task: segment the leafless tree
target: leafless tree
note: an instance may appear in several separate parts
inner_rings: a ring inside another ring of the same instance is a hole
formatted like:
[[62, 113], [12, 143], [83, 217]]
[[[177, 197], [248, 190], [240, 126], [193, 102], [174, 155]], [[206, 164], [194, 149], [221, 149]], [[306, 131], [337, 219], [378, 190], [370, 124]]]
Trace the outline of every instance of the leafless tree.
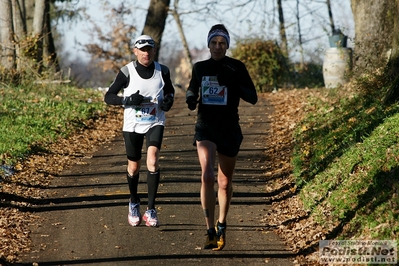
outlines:
[[21, 70], [22, 61], [22, 57], [21, 48], [20, 42], [26, 38], [26, 24], [25, 24], [23, 19], [24, 15], [24, 7], [22, 1], [23, 0], [13, 0], [12, 3], [12, 10], [13, 26], [15, 42], [15, 46], [16, 62], [17, 70]]
[[13, 35], [12, 12], [12, 5], [11, 0], [0, 0], [0, 10], [1, 26], [0, 37], [1, 43], [0, 41], [1, 49], [1, 65], [6, 69], [10, 70], [15, 68], [15, 51], [13, 43]]
[[108, 13], [105, 12], [104, 18], [109, 27], [104, 27], [95, 23], [90, 16], [86, 18], [92, 22], [93, 28], [91, 29], [89, 34], [93, 40], [98, 40], [85, 45], [84, 44], [86, 50], [92, 57], [91, 61], [101, 67], [104, 72], [108, 70], [118, 71], [121, 67], [131, 61], [134, 55], [133, 53], [134, 37], [137, 32], [136, 26], [126, 22], [132, 15], [132, 10], [123, 3], [116, 7], [108, 9], [107, 7]]
[[282, 4], [282, 0], [277, 0], [277, 6], [279, 17], [279, 30], [281, 41], [281, 46], [280, 44], [281, 49], [285, 54], [285, 55], [287, 58], [289, 54], [288, 49], [288, 43], [286, 33], [285, 23], [284, 16], [283, 8]]
[[297, 27], [299, 42], [300, 51], [301, 61], [301, 68], [304, 64], [304, 59], [303, 46], [302, 35], [301, 28], [300, 17], [299, 4], [299, 0], [296, 0], [296, 13]]
[[[151, 0], [149, 6], [143, 31], [143, 34], [149, 35], [154, 39], [157, 44], [158, 52], [161, 48], [162, 35], [164, 31], [169, 8], [170, 0]], [[156, 53], [155, 59], [157, 62], [159, 54]]]
[[[257, 37], [279, 41], [281, 47], [287, 57], [293, 54], [300, 55], [300, 59], [303, 64], [306, 55], [304, 45], [313, 42], [314, 38], [321, 38], [322, 34], [318, 36], [309, 38], [309, 34], [315, 33], [314, 25], [329, 27], [325, 10], [326, 2], [322, 1], [301, 0], [293, 1], [239, 0], [233, 3], [227, 0], [215, 1], [182, 1], [176, 0], [172, 3], [168, 0], [155, 0], [149, 1], [149, 7], [144, 7], [136, 0], [129, 3], [129, 9], [136, 14], [146, 10], [146, 18], [144, 28], [141, 33], [150, 35], [156, 40], [159, 52], [161, 49], [163, 32], [167, 23], [173, 23], [177, 25], [177, 30], [180, 38], [175, 38], [181, 45], [173, 45], [173, 49], [183, 49], [179, 52], [184, 56], [182, 62], [191, 66], [193, 62], [193, 56], [192, 52], [194, 48], [189, 46], [191, 40], [186, 40], [187, 33], [202, 24], [210, 27], [212, 23], [224, 23], [229, 29], [233, 44], [242, 38]], [[103, 52], [107, 52], [106, 43], [111, 41], [110, 36], [106, 36], [96, 48], [102, 48]], [[309, 52], [311, 59], [315, 58], [322, 53], [321, 48]], [[206, 44], [206, 32], [201, 33], [197, 36], [203, 38], [203, 43]], [[310, 19], [317, 16], [319, 21], [316, 22]], [[163, 49], [167, 53], [171, 53], [169, 46], [168, 49]], [[331, 31], [324, 28], [325, 35]], [[166, 20], [169, 13], [172, 19]], [[105, 30], [101, 24], [97, 27]], [[132, 23], [126, 19], [124, 23]], [[155, 59], [159, 61], [159, 53]], [[325, 13], [321, 12], [321, 5]], [[311, 27], [307, 26], [311, 20]], [[122, 2], [127, 6], [128, 2]], [[273, 8], [269, 4], [274, 3]], [[289, 42], [292, 49], [289, 49]], [[220, 16], [228, 13], [229, 15]], [[308, 24], [305, 28], [304, 23]], [[331, 9], [331, 13], [335, 10]], [[109, 0], [105, 1], [111, 3]]]
[[45, 14], [45, 0], [36, 0], [35, 4], [34, 13], [33, 25], [32, 36], [34, 38], [36, 38], [36, 43], [37, 47], [36, 58], [37, 62], [38, 62], [42, 61], [43, 49], [44, 18]]
[[371, 70], [377, 67], [385, 66], [387, 53], [392, 49], [396, 53], [398, 43], [396, 39], [395, 24], [397, 25], [398, 15], [398, 6], [397, 1], [385, 0], [367, 2], [359, 0], [351, 0], [351, 4], [355, 22], [355, 29], [356, 33], [355, 38], [355, 53], [354, 62], [359, 70], [366, 69]]
[[56, 0], [1, 0], [0, 5], [2, 23], [1, 32], [2, 59], [7, 58], [3, 65], [13, 69], [20, 69], [22, 64], [30, 59], [29, 56], [33, 56], [35, 61], [40, 64], [46, 63], [53, 65], [57, 71], [56, 54], [54, 43], [52, 36], [50, 9], [50, 5]]
[[398, 73], [399, 65], [399, 24], [397, 23], [399, 15], [399, 1], [384, 0], [367, 2], [359, 0], [351, 0], [351, 6], [353, 11], [355, 22], [355, 55], [354, 59], [355, 69], [355, 73], [360, 74], [365, 72], [372, 73], [377, 69], [383, 69], [384, 73], [390, 84], [387, 84], [390, 88], [387, 94], [384, 98], [384, 102], [388, 103], [399, 100], [399, 77]]
[[330, 0], [326, 0], [326, 4], [327, 6], [329, 19], [331, 28], [331, 32], [334, 33], [335, 31], [335, 24], [334, 22], [332, 10]]
[[180, 19], [180, 15], [178, 11], [179, 0], [175, 0], [174, 3], [174, 8], [170, 10], [172, 14], [174, 19], [176, 22], [180, 36], [181, 40], [183, 44], [183, 49], [187, 65], [190, 66], [190, 70], [193, 67], [192, 58], [190, 51], [184, 31], [182, 23]]

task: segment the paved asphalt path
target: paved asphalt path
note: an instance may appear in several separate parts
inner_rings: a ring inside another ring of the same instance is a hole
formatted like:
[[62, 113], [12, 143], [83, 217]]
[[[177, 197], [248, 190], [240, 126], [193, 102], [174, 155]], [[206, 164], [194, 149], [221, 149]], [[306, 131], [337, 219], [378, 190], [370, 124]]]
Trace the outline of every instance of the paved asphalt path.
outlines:
[[[266, 160], [264, 137], [269, 126], [268, 115], [272, 111], [266, 100], [260, 99], [255, 106], [242, 102], [240, 108], [240, 115], [244, 141], [239, 154], [234, 181], [234, 194], [230, 211], [228, 217], [227, 244], [223, 251], [203, 250], [206, 230], [199, 197], [200, 183], [200, 168], [195, 148], [192, 143], [196, 111], [192, 112], [187, 109], [182, 95], [178, 95], [173, 108], [167, 115], [167, 122], [161, 154], [161, 178], [157, 203], [160, 227], [154, 228], [146, 227], [143, 223], [137, 227], [132, 227], [127, 223], [128, 203], [128, 188], [126, 178], [126, 160], [122, 137], [117, 137], [111, 142], [99, 148], [92, 158], [86, 160], [85, 164], [74, 165], [54, 179], [47, 192], [49, 199], [47, 203], [35, 207], [35, 213], [44, 219], [40, 225], [32, 225], [32, 252], [23, 256], [21, 265], [78, 265], [219, 265], [272, 265], [279, 266], [292, 265], [294, 256], [278, 236], [260, 220], [270, 207], [270, 194], [264, 191], [266, 182], [264, 164]], [[142, 200], [142, 214], [147, 203], [146, 170], [144, 163], [141, 174], [139, 188]]]

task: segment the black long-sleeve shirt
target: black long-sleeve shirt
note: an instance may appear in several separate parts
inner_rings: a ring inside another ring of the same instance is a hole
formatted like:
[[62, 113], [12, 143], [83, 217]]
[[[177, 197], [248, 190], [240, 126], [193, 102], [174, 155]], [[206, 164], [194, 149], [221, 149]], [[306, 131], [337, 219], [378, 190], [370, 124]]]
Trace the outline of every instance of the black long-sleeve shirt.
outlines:
[[[125, 66], [120, 69], [120, 70], [105, 95], [104, 100], [107, 104], [114, 105], [122, 105], [123, 97], [119, 96], [118, 97], [118, 93], [129, 85], [130, 80], [128, 68]], [[169, 69], [165, 66], [161, 64], [162, 73], [162, 77], [165, 83], [163, 88], [164, 92], [164, 95], [172, 94], [176, 93], [171, 81]], [[137, 61], [135, 61], [134, 64], [137, 71], [141, 78], [148, 79], [152, 77], [154, 73], [155, 65], [154, 63], [147, 67], [143, 66]]]
[[[188, 89], [190, 91], [199, 99], [197, 122], [202, 122], [219, 125], [228, 124], [233, 124], [238, 123], [239, 119], [238, 109], [240, 98], [249, 103], [254, 104], [258, 101], [256, 90], [252, 80], [245, 66], [241, 61], [226, 56], [222, 59], [217, 61], [211, 58], [207, 60], [198, 62], [193, 66], [192, 75]], [[211, 76], [216, 76], [220, 85], [226, 85], [227, 89], [227, 105], [215, 105], [203, 104], [202, 99], [202, 94], [200, 90], [203, 77], [208, 77]], [[224, 84], [222, 84], [222, 75]]]

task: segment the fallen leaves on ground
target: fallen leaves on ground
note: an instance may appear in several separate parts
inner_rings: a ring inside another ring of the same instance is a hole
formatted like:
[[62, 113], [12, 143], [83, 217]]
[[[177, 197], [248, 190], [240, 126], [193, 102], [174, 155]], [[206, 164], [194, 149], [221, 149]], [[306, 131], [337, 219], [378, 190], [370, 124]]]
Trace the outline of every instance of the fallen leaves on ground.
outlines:
[[277, 234], [281, 237], [297, 256], [295, 260], [295, 264], [300, 265], [319, 265], [318, 260], [318, 242], [323, 239], [327, 230], [316, 223], [308, 214], [304, 209], [301, 201], [296, 193], [295, 179], [292, 173], [291, 157], [294, 145], [293, 133], [296, 126], [304, 116], [304, 112], [307, 100], [311, 96], [316, 96], [321, 97], [323, 91], [317, 90], [301, 89], [303, 90], [290, 90], [267, 94], [266, 99], [270, 102], [274, 109], [272, 114], [269, 118], [271, 122], [270, 134], [266, 134], [266, 143], [267, 147], [266, 152], [271, 159], [267, 162], [267, 169], [272, 169], [265, 175], [269, 181], [266, 185], [266, 190], [270, 192], [275, 191], [279, 192], [271, 199], [272, 203], [271, 211], [264, 216], [262, 222], [266, 225], [272, 226]]
[[15, 174], [4, 178], [0, 185], [0, 265], [11, 263], [18, 261], [18, 255], [29, 252], [31, 243], [29, 237], [30, 233], [29, 228], [32, 223], [40, 223], [37, 216], [30, 212], [29, 207], [33, 205], [36, 201], [45, 198], [44, 192], [43, 188], [47, 187], [51, 181], [53, 177], [58, 175], [65, 169], [74, 164], [81, 163], [86, 157], [91, 157], [100, 145], [113, 139], [120, 131], [122, 125], [123, 117], [122, 108], [110, 106], [106, 115], [98, 117], [94, 120], [88, 121], [85, 128], [78, 131], [68, 139], [60, 139], [55, 143], [50, 144], [46, 146], [44, 151], [38, 154], [30, 156], [25, 161], [18, 164], [18, 168]]
[[[106, 116], [100, 117], [94, 121], [89, 121], [86, 128], [81, 130], [68, 139], [63, 139], [46, 147], [46, 151], [41, 154], [31, 156], [21, 163], [15, 175], [5, 178], [0, 185], [0, 260], [4, 262], [14, 262], [18, 260], [18, 255], [30, 251], [29, 227], [30, 223], [40, 223], [35, 215], [29, 212], [29, 208], [36, 200], [45, 198], [42, 188], [48, 186], [52, 178], [70, 166], [79, 163], [85, 158], [90, 157], [100, 145], [111, 140], [120, 132], [122, 117], [122, 109], [117, 107], [110, 107]], [[301, 89], [303, 90], [283, 90], [276, 93], [266, 93], [261, 95], [273, 106], [274, 112], [269, 118], [271, 126], [270, 131], [266, 136], [267, 148], [266, 152], [270, 160], [266, 162], [266, 177], [268, 181], [265, 185], [267, 191], [280, 191], [272, 199], [272, 210], [263, 218], [262, 222], [275, 227], [277, 232], [295, 252], [303, 251], [309, 248], [321, 238], [324, 230], [308, 217], [295, 193], [296, 189], [290, 161], [294, 142], [292, 135], [294, 129], [304, 114], [303, 113], [304, 107], [310, 94], [315, 94], [313, 90]], [[296, 262], [300, 265], [311, 265], [316, 259], [311, 251], [307, 256], [301, 255], [297, 257]]]

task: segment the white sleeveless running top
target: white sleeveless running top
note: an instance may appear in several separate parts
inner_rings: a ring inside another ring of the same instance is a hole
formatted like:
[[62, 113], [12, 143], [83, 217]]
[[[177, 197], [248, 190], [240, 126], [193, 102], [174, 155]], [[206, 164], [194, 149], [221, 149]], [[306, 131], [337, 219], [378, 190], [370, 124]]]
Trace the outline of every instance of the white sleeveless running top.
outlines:
[[130, 62], [127, 66], [129, 73], [130, 79], [128, 87], [124, 89], [122, 96], [127, 97], [135, 93], [139, 90], [139, 93], [145, 97], [144, 102], [137, 106], [124, 106], [124, 116], [123, 131], [128, 132], [146, 133], [151, 128], [157, 125], [165, 125], [165, 113], [159, 108], [164, 96], [163, 93], [163, 88], [165, 83], [162, 77], [162, 72], [160, 64], [154, 61], [155, 66], [154, 73], [152, 77], [148, 79], [144, 79], [139, 76], [133, 62]]

